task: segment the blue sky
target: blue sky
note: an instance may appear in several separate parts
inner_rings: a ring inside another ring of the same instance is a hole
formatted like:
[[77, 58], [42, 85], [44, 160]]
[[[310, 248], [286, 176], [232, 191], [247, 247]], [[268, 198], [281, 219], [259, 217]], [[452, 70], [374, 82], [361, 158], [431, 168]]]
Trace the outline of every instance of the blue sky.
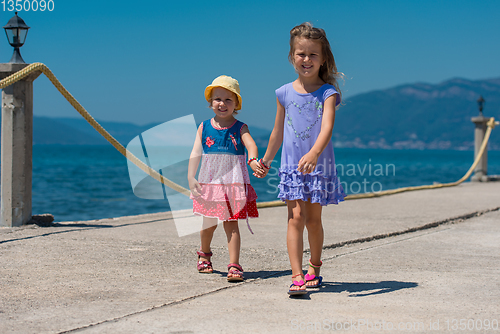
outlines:
[[[54, 0], [54, 11], [18, 12], [31, 28], [21, 52], [26, 62], [44, 62], [95, 118], [108, 121], [122, 121], [142, 124], [167, 121], [193, 113], [198, 123], [213, 116], [203, 97], [204, 88], [219, 74], [231, 75], [239, 80], [244, 106], [238, 118], [250, 125], [272, 129], [276, 108], [274, 89], [297, 78], [287, 59], [289, 32], [292, 27], [306, 21], [326, 30], [339, 70], [344, 72], [347, 79], [342, 87], [345, 102], [357, 94], [407, 83], [421, 82], [436, 83], [455, 77], [478, 79], [500, 77], [500, 1], [333, 1], [201, 1], [177, 2], [154, 0], [140, 2], [105, 0], [72, 1]], [[45, 78], [40, 77], [34, 84], [34, 114], [38, 116], [65, 117], [80, 117]], [[0, 62], [8, 62], [13, 51], [5, 38], [0, 44]], [[3, 27], [14, 13], [1, 8], [0, 21]]]

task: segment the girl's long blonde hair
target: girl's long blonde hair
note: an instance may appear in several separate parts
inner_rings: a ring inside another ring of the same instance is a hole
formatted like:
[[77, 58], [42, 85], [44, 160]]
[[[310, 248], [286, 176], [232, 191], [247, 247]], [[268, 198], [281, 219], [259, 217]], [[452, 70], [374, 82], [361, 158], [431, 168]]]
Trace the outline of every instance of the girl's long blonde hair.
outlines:
[[344, 75], [342, 72], [338, 72], [333, 54], [331, 50], [330, 44], [323, 29], [313, 27], [311, 23], [305, 22], [293, 28], [290, 32], [290, 51], [288, 57], [289, 61], [294, 65], [295, 42], [296, 38], [305, 38], [319, 41], [322, 46], [323, 57], [325, 61], [323, 65], [320, 68], [319, 73], [319, 77], [326, 83], [333, 85], [341, 97], [342, 95], [339, 86], [338, 79], [343, 79]]

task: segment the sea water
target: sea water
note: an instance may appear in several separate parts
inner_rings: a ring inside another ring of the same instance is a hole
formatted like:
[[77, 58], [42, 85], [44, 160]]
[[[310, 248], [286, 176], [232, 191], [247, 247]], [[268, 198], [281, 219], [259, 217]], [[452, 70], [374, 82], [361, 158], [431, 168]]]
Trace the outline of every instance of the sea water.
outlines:
[[[126, 158], [110, 146], [68, 146], [34, 145], [33, 150], [33, 214], [52, 213], [57, 221], [78, 221], [161, 212], [170, 210], [168, 199], [143, 199], [135, 196], [130, 181]], [[473, 151], [403, 150], [377, 150], [337, 148], [335, 154], [338, 174], [346, 193], [352, 194], [392, 189], [400, 187], [452, 182], [458, 180], [467, 172], [473, 161]], [[272, 164], [272, 168], [266, 179], [257, 179], [251, 175], [251, 182], [257, 193], [259, 202], [277, 200], [279, 178], [277, 174], [278, 159]], [[180, 167], [167, 169], [167, 176], [187, 188], [187, 163]], [[488, 175], [500, 174], [500, 151], [490, 151], [488, 157]], [[266, 148], [260, 148], [261, 156]], [[280, 153], [275, 156], [279, 159]]]

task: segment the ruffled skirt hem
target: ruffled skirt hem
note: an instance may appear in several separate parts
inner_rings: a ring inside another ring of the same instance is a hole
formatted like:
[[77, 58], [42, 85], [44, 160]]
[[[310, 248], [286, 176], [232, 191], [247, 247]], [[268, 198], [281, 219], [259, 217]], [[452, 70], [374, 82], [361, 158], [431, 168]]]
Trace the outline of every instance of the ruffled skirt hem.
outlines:
[[233, 220], [237, 220], [251, 218], [258, 218], [258, 212], [255, 200], [249, 201], [237, 201], [232, 204], [228, 201], [223, 202], [205, 201], [202, 197], [193, 198], [193, 214], [213, 218], [217, 218], [222, 221]]
[[281, 180], [279, 186], [279, 191], [278, 198], [284, 201], [291, 200], [296, 200], [309, 201], [312, 203], [319, 203], [323, 206], [331, 204], [337, 204], [343, 201], [346, 195], [339, 180], [336, 175], [325, 176], [320, 172], [316, 172], [304, 175], [296, 170], [280, 170], [279, 176]]

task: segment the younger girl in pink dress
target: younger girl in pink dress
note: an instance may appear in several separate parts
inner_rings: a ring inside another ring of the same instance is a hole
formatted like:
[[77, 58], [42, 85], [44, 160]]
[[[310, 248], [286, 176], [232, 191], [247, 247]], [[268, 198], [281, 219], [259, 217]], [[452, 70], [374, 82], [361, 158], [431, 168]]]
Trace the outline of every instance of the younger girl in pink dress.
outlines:
[[[239, 263], [240, 243], [240, 235], [238, 225], [238, 219], [245, 219], [258, 217], [256, 202], [257, 196], [250, 183], [247, 162], [254, 171], [254, 175], [260, 177], [264, 175], [264, 171], [262, 167], [257, 161], [258, 152], [257, 147], [249, 132], [248, 127], [243, 123], [235, 119], [236, 110], [241, 109], [241, 99], [238, 81], [228, 76], [219, 76], [205, 89], [205, 97], [215, 114], [213, 118], [203, 122], [198, 129], [197, 136], [191, 155], [188, 171], [188, 179], [193, 201], [193, 213], [203, 216], [203, 227], [200, 232], [201, 242], [201, 248], [198, 252], [198, 263], [197, 268], [200, 273], [213, 273], [213, 268], [210, 259], [212, 255], [210, 246], [218, 221], [223, 221], [228, 243], [230, 262], [228, 269], [227, 280], [231, 282], [243, 280], [243, 270]], [[201, 159], [201, 166], [198, 181], [195, 176]], [[245, 147], [251, 158], [247, 160]]]

